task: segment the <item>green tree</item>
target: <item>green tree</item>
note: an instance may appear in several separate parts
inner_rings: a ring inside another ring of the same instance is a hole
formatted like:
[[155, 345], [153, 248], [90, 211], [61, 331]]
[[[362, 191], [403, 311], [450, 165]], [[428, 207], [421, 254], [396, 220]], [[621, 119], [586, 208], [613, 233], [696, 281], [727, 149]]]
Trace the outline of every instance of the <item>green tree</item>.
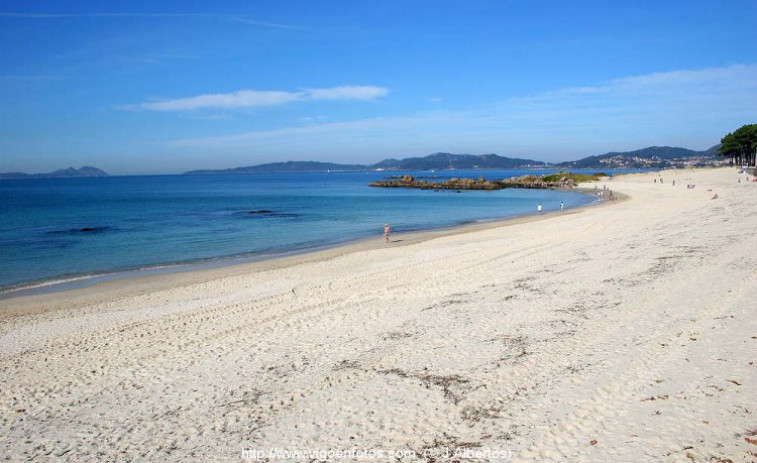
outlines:
[[730, 156], [730, 164], [733, 165], [739, 152], [739, 147], [735, 137], [733, 133], [729, 133], [722, 138], [721, 139], [721, 145], [718, 149], [718, 154], [722, 156]]
[[733, 133], [729, 133], [721, 139], [721, 145], [719, 149], [719, 155], [731, 157], [731, 165], [735, 163], [740, 166], [755, 166], [757, 162], [757, 124], [747, 124], [734, 131]]

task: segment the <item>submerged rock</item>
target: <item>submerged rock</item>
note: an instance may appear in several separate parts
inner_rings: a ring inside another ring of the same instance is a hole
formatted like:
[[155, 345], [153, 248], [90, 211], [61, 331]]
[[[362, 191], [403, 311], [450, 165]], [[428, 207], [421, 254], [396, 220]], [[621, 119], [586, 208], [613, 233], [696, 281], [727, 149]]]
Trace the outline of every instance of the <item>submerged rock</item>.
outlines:
[[270, 218], [276, 217], [279, 218], [296, 217], [299, 215], [291, 213], [279, 212], [271, 210], [263, 209], [258, 210], [249, 210], [244, 213], [246, 216]]
[[65, 230], [58, 230], [46, 232], [49, 234], [91, 234], [102, 233], [113, 230], [113, 227], [103, 226], [101, 227], [89, 227], [73, 228]]

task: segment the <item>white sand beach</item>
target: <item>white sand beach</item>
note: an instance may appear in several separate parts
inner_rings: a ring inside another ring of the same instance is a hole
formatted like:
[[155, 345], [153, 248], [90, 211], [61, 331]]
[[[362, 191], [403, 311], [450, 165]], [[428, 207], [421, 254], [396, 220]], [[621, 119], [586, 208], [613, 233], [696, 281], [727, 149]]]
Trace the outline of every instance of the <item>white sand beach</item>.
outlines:
[[392, 236], [394, 243], [384, 243], [379, 229], [375, 241], [291, 258], [204, 271], [109, 282], [73, 291], [0, 300], [0, 458], [9, 461], [167, 461], [330, 461], [701, 462], [757, 462], [757, 183], [739, 183], [735, 167], [621, 176], [598, 184], [629, 197], [616, 203], [447, 232]]

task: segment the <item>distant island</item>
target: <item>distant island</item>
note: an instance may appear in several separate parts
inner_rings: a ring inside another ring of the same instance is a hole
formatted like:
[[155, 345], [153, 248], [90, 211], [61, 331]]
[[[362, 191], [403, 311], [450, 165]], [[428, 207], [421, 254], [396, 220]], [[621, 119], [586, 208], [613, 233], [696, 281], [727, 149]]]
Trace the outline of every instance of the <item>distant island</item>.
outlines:
[[716, 156], [719, 144], [705, 151], [697, 151], [676, 147], [651, 147], [628, 152], [612, 152], [560, 163], [547, 163], [530, 159], [505, 157], [495, 154], [474, 155], [470, 154], [436, 153], [425, 156], [400, 159], [389, 158], [374, 164], [345, 164], [311, 161], [293, 161], [272, 163], [218, 170], [195, 170], [184, 173], [187, 175], [222, 174], [243, 174], [267, 172], [343, 172], [366, 171], [405, 171], [503, 169], [557, 168], [584, 169], [673, 168], [716, 165], [724, 161]]
[[0, 173], [0, 179], [20, 179], [53, 178], [72, 178], [95, 177], [106, 177], [110, 176], [103, 170], [89, 166], [85, 166], [78, 169], [71, 167], [70, 168], [57, 170], [49, 173], [44, 173], [32, 174], [16, 172]]

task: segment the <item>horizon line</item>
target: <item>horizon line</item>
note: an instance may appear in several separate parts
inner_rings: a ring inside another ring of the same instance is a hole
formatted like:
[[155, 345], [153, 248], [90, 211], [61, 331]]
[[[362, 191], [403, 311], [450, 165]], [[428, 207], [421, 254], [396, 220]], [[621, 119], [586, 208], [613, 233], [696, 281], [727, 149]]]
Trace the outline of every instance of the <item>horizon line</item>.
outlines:
[[[501, 155], [496, 153], [471, 154], [467, 153], [455, 153], [439, 151], [425, 155], [400, 158], [387, 157], [370, 164], [351, 164], [339, 162], [314, 160], [291, 160], [266, 162], [252, 165], [216, 168], [199, 168], [173, 173], [144, 173], [122, 174], [111, 174], [100, 168], [89, 164], [77, 168], [72, 166], [64, 167], [47, 172], [30, 173], [18, 171], [12, 171], [0, 172], [0, 175], [15, 174], [32, 175], [46, 175], [62, 170], [73, 169], [94, 168], [100, 170], [113, 177], [123, 176], [181, 175], [196, 171], [223, 171], [244, 168], [254, 168], [267, 165], [297, 163], [313, 163], [330, 164], [346, 166], [364, 167], [368, 170], [388, 169], [371, 167], [384, 161], [392, 159], [400, 161], [410, 159], [421, 159], [438, 154], [472, 156], [488, 156], [492, 155], [507, 159], [521, 159], [525, 161], [530, 161], [547, 166], [556, 166], [567, 163], [574, 162], [593, 157], [617, 154], [627, 154], [651, 148], [665, 148], [682, 149], [703, 154], [719, 145], [719, 142], [704, 150], [696, 150], [679, 146], [659, 145], [654, 145], [627, 151], [610, 151], [600, 154], [585, 156], [576, 159], [553, 162]], [[524, 164], [524, 168], [533, 167], [538, 167], [538, 165]], [[488, 168], [472, 168], [467, 170], [485, 170]], [[445, 170], [462, 170], [454, 168]]]

